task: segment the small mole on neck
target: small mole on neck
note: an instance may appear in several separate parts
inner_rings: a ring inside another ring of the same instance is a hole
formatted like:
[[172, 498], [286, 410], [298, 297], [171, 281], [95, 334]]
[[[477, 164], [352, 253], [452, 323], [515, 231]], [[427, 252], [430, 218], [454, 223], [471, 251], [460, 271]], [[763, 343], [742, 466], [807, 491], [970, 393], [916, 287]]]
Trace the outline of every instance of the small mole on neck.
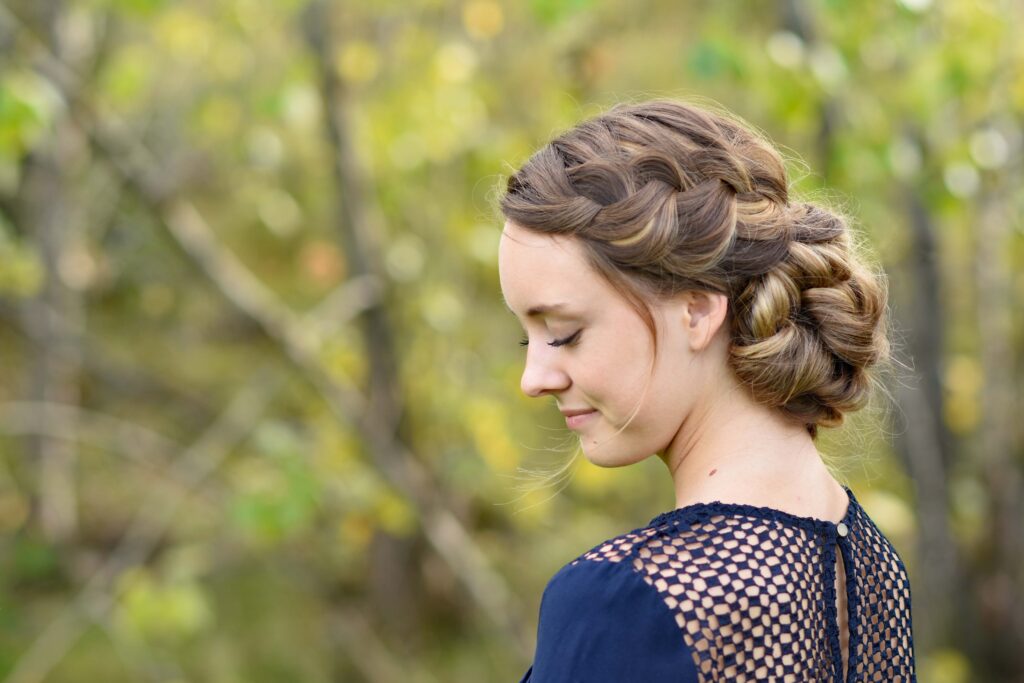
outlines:
[[717, 469], [712, 469], [708, 475], [709, 477], [715, 475], [717, 471]]

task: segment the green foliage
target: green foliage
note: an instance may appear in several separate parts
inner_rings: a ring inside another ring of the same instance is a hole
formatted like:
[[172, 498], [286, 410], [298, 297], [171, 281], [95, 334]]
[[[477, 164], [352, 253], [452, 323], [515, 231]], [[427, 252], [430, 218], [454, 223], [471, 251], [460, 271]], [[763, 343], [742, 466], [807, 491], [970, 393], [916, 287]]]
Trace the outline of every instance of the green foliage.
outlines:
[[172, 644], [198, 635], [212, 625], [213, 615], [200, 587], [193, 582], [162, 582], [143, 570], [136, 570], [121, 577], [118, 589], [119, 600], [114, 617], [114, 625], [129, 641], [138, 639], [154, 643]]
[[593, 0], [530, 0], [530, 7], [537, 20], [543, 25], [549, 26], [568, 20], [593, 6]]
[[0, 73], [0, 159], [9, 158], [16, 158], [26, 153], [43, 135], [51, 121], [56, 109], [59, 105], [56, 94], [47, 81], [26, 70], [12, 69]]
[[[507, 586], [514, 610], [532, 620], [544, 583], [574, 552], [673, 506], [671, 488], [656, 461], [612, 471], [573, 461], [558, 484], [532, 491], [523, 470], [557, 470], [573, 456], [573, 442], [550, 407], [520, 395], [520, 329], [500, 304], [496, 257], [501, 221], [494, 209], [502, 180], [540, 144], [569, 125], [618, 101], [673, 95], [723, 105], [783, 146], [796, 198], [820, 199], [844, 211], [893, 279], [894, 308], [903, 315], [925, 298], [911, 280], [919, 263], [911, 217], [920, 208], [931, 222], [942, 289], [941, 416], [956, 454], [949, 466], [950, 528], [984, 611], [1021, 594], [1009, 567], [998, 566], [989, 484], [1021, 464], [1019, 431], [1002, 438], [993, 406], [1016, 405], [1001, 381], [1019, 387], [1024, 333], [1016, 316], [1024, 290], [1021, 166], [1024, 54], [1019, 47], [1020, 10], [1010, 3], [932, 2], [705, 3], [664, 0], [630, 4], [609, 0], [323, 2], [331, 44], [321, 65], [302, 32], [307, 3], [296, 0], [90, 0], [61, 4], [57, 31], [27, 10], [0, 67], [0, 306], [0, 429], [0, 590], [0, 675], [6, 676], [133, 528], [176, 494], [182, 502], [148, 551], [105, 588], [115, 601], [75, 647], [53, 652], [53, 681], [134, 680], [285, 681], [371, 680], [434, 681], [514, 680], [528, 664], [457, 577], [460, 564], [431, 545], [469, 540]], [[905, 558], [914, 580], [929, 569], [917, 549], [919, 502], [886, 414], [863, 414], [822, 446]], [[923, 681], [995, 681], [1011, 646], [935, 639], [925, 629], [918, 640]], [[354, 217], [382, 279], [381, 319], [320, 306], [363, 264], [344, 235]], [[363, 400], [384, 401], [371, 359], [378, 351], [394, 367], [398, 449], [366, 439]], [[410, 457], [449, 510], [438, 527], [396, 481], [394, 459]], [[70, 109], [38, 63], [55, 34], [83, 99]], [[288, 377], [259, 411], [234, 404], [265, 368]], [[18, 404], [42, 400], [79, 405], [79, 413], [41, 420], [19, 419]], [[329, 104], [337, 106], [351, 154], [339, 167], [328, 133]], [[71, 453], [67, 490], [42, 474], [43, 453]], [[208, 225], [216, 256], [188, 244], [191, 210]], [[76, 515], [67, 538], [43, 519], [65, 496]], [[31, 218], [53, 207], [63, 212], [49, 244]], [[118, 174], [130, 162], [146, 168], [129, 179], [167, 194], [157, 202]], [[306, 324], [295, 337], [266, 332], [267, 321]], [[339, 82], [336, 101], [323, 101], [321, 67]], [[258, 322], [246, 307], [268, 300], [279, 306]], [[227, 270], [230, 288], [203, 273], [212, 266]], [[228, 438], [233, 409], [243, 414], [237, 438]], [[38, 162], [47, 157], [61, 170], [48, 179]], [[60, 323], [31, 332], [52, 310]], [[57, 253], [53, 273], [43, 265], [47, 247]], [[29, 178], [51, 185], [30, 194]]]
[[11, 551], [8, 577], [29, 583], [50, 581], [59, 573], [57, 550], [39, 538], [33, 536], [25, 535], [14, 540], [9, 547]]
[[742, 65], [735, 60], [728, 44], [709, 41], [701, 41], [693, 47], [687, 63], [688, 69], [697, 77], [701, 79], [710, 79], [740, 76]]
[[168, 4], [166, 0], [102, 0], [109, 10], [113, 12], [122, 12], [128, 16], [151, 17]]
[[0, 215], [0, 296], [25, 297], [30, 296], [37, 292], [44, 280], [44, 269], [35, 251], [30, 247], [15, 239], [7, 228], [6, 221]]
[[298, 535], [309, 529], [314, 520], [319, 501], [319, 488], [306, 459], [302, 457], [302, 441], [284, 424], [268, 422], [260, 425], [253, 439], [257, 455], [239, 464], [234, 471], [233, 499], [230, 507], [232, 518], [246, 536], [260, 544], [273, 544]]

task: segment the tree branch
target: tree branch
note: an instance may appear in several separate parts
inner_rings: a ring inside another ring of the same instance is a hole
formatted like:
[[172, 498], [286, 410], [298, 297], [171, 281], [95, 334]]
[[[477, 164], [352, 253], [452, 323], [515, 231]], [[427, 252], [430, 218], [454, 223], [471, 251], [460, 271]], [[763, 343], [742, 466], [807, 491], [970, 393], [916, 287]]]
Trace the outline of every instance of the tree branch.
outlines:
[[[368, 408], [368, 403], [351, 382], [324, 368], [317, 356], [321, 339], [314, 326], [304, 324], [229, 252], [220, 246], [201, 214], [190, 202], [172, 197], [153, 156], [128, 134], [101, 123], [101, 118], [80, 92], [74, 95], [76, 120], [98, 150], [121, 175], [126, 185], [156, 216], [188, 258], [201, 271], [232, 306], [258, 324], [321, 393], [339, 421], [353, 425], [363, 436], [371, 456], [386, 479], [419, 509], [425, 537], [441, 559], [448, 564], [485, 616], [506, 634], [525, 658], [530, 655], [532, 639], [504, 578], [493, 569], [447, 501], [451, 494], [444, 492], [418, 458]], [[66, 98], [76, 90], [77, 75], [35, 39], [39, 69]], [[360, 300], [354, 310], [371, 306], [380, 289], [374, 276], [349, 282]], [[0, 11], [24, 27], [23, 23], [0, 3]], [[380, 453], [396, 454], [396, 458], [381, 459]]]

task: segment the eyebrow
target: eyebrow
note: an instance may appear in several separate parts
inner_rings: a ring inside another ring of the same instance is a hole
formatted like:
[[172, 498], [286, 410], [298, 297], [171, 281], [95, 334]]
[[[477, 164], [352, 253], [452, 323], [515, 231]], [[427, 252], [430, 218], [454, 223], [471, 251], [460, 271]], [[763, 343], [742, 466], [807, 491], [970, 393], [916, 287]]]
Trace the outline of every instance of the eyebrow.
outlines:
[[[533, 318], [563, 311], [571, 307], [566, 303], [558, 302], [560, 303], [544, 304], [540, 304], [532, 307], [527, 310], [526, 315], [529, 318]], [[505, 305], [510, 311], [512, 310], [505, 301]]]
[[543, 304], [532, 307], [526, 313], [527, 317], [534, 317], [541, 316], [556, 312], [563, 311], [569, 307], [568, 304], [562, 303], [556, 303], [552, 304]]

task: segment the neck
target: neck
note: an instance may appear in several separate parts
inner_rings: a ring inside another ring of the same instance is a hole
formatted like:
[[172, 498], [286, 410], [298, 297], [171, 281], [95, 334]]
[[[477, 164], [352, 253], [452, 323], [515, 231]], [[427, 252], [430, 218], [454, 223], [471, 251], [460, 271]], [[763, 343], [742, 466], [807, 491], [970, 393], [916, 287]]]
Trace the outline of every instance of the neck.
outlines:
[[802, 515], [840, 519], [845, 509], [846, 495], [825, 466], [811, 437], [804, 427], [785, 420], [780, 413], [755, 402], [742, 387], [735, 385], [730, 391], [718, 393], [713, 400], [696, 405], [683, 422], [674, 439], [660, 456], [670, 471], [673, 481], [677, 507], [699, 502], [717, 500], [778, 508]]

